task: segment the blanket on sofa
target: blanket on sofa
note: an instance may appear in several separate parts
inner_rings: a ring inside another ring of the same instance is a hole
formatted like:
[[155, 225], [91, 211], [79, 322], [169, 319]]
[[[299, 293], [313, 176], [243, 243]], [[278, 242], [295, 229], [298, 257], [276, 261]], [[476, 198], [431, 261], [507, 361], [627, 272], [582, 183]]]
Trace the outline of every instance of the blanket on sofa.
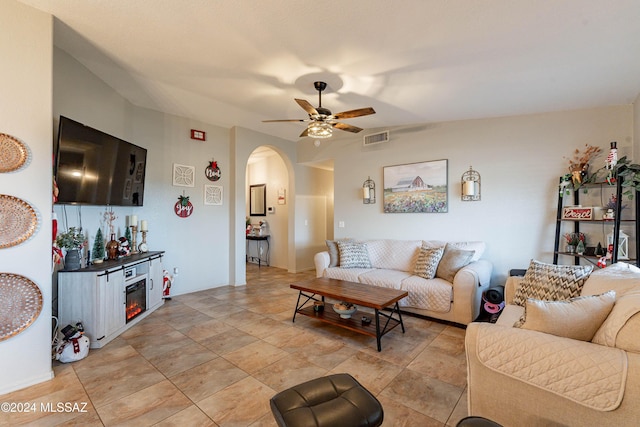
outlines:
[[628, 363], [626, 351], [576, 340], [564, 340], [549, 334], [509, 327], [497, 327], [493, 325], [480, 325], [476, 349], [478, 360], [488, 368], [564, 397], [587, 407], [601, 411], [610, 411], [616, 409], [622, 401], [626, 383]]

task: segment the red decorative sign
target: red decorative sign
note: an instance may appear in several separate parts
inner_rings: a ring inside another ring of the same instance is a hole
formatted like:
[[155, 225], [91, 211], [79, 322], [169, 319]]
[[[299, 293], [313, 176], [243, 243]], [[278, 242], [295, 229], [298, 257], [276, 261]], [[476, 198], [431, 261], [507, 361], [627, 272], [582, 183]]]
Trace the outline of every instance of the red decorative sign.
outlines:
[[204, 131], [193, 129], [191, 129], [191, 139], [202, 141], [205, 141], [206, 139], [206, 132]]
[[186, 218], [190, 216], [193, 212], [193, 205], [189, 200], [189, 196], [179, 196], [179, 199], [174, 206], [174, 211], [176, 215], [182, 218]]
[[562, 214], [562, 219], [567, 220], [593, 220], [593, 208], [589, 207], [564, 207]]
[[221, 176], [221, 172], [218, 166], [217, 161], [211, 161], [205, 170], [205, 176], [211, 181], [215, 181], [219, 180]]

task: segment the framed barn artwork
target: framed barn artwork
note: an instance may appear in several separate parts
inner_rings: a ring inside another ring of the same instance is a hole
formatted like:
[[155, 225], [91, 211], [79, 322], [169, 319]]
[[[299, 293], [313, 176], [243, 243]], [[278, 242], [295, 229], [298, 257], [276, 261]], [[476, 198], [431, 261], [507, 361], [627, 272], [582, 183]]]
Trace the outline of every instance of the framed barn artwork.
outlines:
[[438, 160], [384, 167], [383, 178], [384, 187], [383, 204], [385, 213], [448, 213], [448, 159]]

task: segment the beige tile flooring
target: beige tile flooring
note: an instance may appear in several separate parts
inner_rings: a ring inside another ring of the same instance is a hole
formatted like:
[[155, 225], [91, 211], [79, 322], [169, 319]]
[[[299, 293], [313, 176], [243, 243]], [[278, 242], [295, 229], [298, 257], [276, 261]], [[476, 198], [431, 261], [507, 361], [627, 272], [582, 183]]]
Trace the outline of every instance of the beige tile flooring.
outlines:
[[[269, 400], [275, 393], [301, 382], [332, 373], [345, 372], [352, 374], [381, 401], [385, 413], [383, 426], [453, 426], [466, 415], [466, 365], [464, 353], [464, 329], [405, 315], [406, 334], [397, 328], [382, 338], [382, 352], [377, 352], [375, 339], [335, 327], [304, 316], [298, 316], [293, 324], [291, 320], [298, 293], [287, 286], [292, 282], [312, 277], [312, 273], [290, 274], [284, 270], [250, 264], [247, 268], [247, 286], [235, 287], [227, 286], [176, 297], [141, 322], [101, 349], [91, 350], [88, 358], [69, 364], [54, 363], [55, 379], [1, 397], [0, 402], [35, 402], [36, 412], [16, 414], [0, 413], [0, 425], [34, 425], [38, 426], [71, 425], [94, 426], [128, 425], [139, 426], [277, 426], [270, 412]], [[69, 403], [74, 411], [42, 411], [41, 404]]]

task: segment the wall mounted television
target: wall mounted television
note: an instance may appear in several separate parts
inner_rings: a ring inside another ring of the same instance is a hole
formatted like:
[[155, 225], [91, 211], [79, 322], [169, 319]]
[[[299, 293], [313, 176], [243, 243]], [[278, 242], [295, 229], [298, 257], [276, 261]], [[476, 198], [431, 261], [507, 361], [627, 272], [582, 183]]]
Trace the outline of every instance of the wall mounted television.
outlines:
[[143, 206], [147, 150], [63, 116], [60, 117], [57, 142], [54, 148], [54, 173], [59, 190], [58, 204], [70, 204], [128, 206]]

